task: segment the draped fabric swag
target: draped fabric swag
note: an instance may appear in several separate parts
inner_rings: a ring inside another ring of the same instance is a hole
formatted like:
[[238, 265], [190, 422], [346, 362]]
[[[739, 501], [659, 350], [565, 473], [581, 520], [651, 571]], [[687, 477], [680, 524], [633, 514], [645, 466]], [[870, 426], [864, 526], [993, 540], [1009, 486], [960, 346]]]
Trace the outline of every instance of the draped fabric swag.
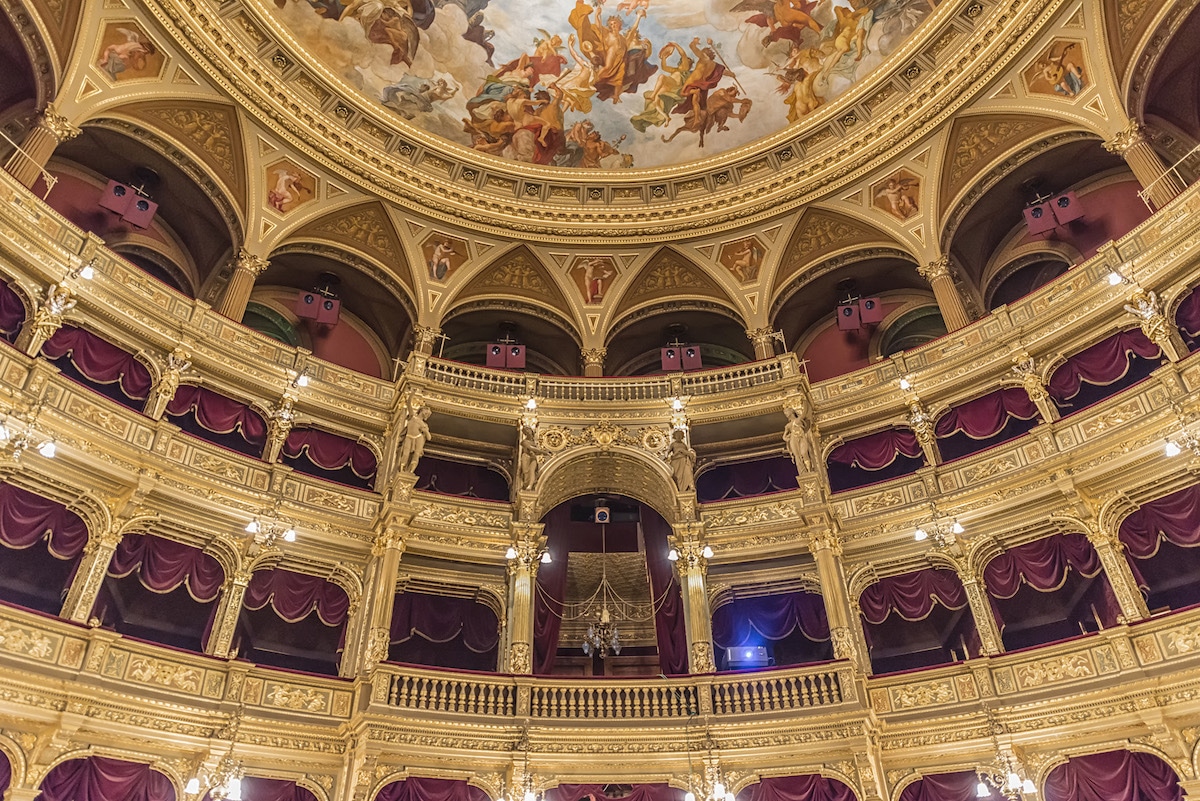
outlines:
[[224, 571], [215, 558], [192, 546], [151, 535], [129, 535], [122, 539], [109, 565], [108, 575], [117, 578], [125, 578], [136, 572], [139, 583], [155, 593], [168, 593], [185, 584], [192, 599], [207, 604], [217, 598], [225, 578]]
[[7, 282], [0, 282], [0, 337], [10, 343], [14, 342], [26, 318], [26, 310], [24, 304], [18, 294], [11, 288]]
[[470, 785], [464, 780], [458, 780], [418, 777], [410, 777], [404, 780], [392, 782], [382, 788], [375, 797], [375, 801], [490, 801], [487, 793], [483, 789]]
[[958, 576], [953, 570], [930, 568], [904, 574], [885, 577], [865, 589], [860, 597], [860, 606], [864, 619], [873, 624], [882, 624], [894, 610], [900, 618], [909, 621], [921, 621], [932, 613], [935, 604], [940, 604], [949, 610], [958, 610], [968, 605], [966, 593]]
[[1174, 770], [1161, 759], [1148, 753], [1119, 750], [1070, 758], [1067, 762], [1054, 768], [1046, 778], [1043, 796], [1047, 801], [1182, 801], [1183, 795]]
[[737, 801], [856, 801], [856, 797], [852, 789], [841, 781], [816, 774], [808, 774], [796, 776], [763, 778], [760, 782], [743, 789], [738, 795]]
[[10, 761], [7, 755], [4, 751], [0, 750], [0, 795], [4, 795], [11, 783], [12, 775], [12, 771]]
[[899, 454], [912, 459], [922, 456], [922, 450], [913, 431], [898, 429], [889, 429], [846, 442], [836, 448], [829, 454], [828, 462], [870, 470], [881, 470], [892, 464]]
[[[1013, 548], [989, 561], [982, 574], [989, 594], [996, 598], [1006, 599], [1015, 596], [1023, 582], [1039, 592], [1052, 592], [1062, 587], [1071, 568], [1088, 578], [1098, 576], [1102, 571], [1100, 559], [1094, 548], [1082, 533], [1068, 533], [1043, 538]], [[1104, 626], [1115, 625], [1120, 610], [1110, 584], [1102, 577], [1102, 608], [1096, 609]], [[993, 603], [993, 611], [999, 625], [1003, 627], [1004, 621]]]
[[404, 643], [416, 635], [436, 644], [460, 639], [465, 647], [474, 653], [486, 653], [497, 648], [499, 640], [499, 627], [496, 613], [489, 607], [472, 599], [441, 596], [410, 592], [396, 594], [391, 627], [391, 644]]
[[269, 603], [281, 619], [293, 623], [302, 620], [315, 610], [322, 623], [331, 627], [340, 625], [345, 621], [350, 604], [347, 594], [341, 587], [318, 576], [313, 576], [277, 568], [254, 572], [247, 587], [244, 600], [245, 609], [260, 610]]
[[719, 648], [727, 649], [745, 645], [753, 641], [755, 633], [773, 641], [785, 639], [798, 629], [809, 640], [826, 641], [831, 638], [822, 595], [801, 591], [792, 593], [737, 599], [718, 608], [713, 612], [712, 625], [714, 644]]
[[290, 432], [283, 447], [283, 454], [290, 458], [304, 458], [323, 470], [335, 471], [347, 467], [360, 479], [369, 480], [375, 476], [377, 461], [374, 453], [364, 444], [333, 433], [311, 428], [296, 428]]
[[[1200, 336], [1200, 293], [1194, 289], [1181, 303], [1175, 315], [1176, 324], [1190, 342], [1194, 351], [1198, 343], [1196, 338]], [[3, 302], [0, 298], [0, 312], [3, 308]]]
[[798, 485], [796, 476], [797, 470], [790, 457], [784, 456], [723, 465], [704, 472], [697, 478], [697, 494], [701, 503], [733, 498], [740, 498], [796, 489]]
[[1061, 403], [1069, 400], [1079, 393], [1082, 381], [1099, 387], [1111, 384], [1126, 376], [1131, 367], [1130, 353], [1147, 360], [1160, 357], [1161, 349], [1148, 339], [1139, 328], [1120, 332], [1070, 357], [1055, 372], [1047, 385], [1048, 391], [1054, 400]]
[[935, 435], [940, 438], [945, 438], [961, 432], [972, 439], [980, 440], [990, 438], [1000, 433], [1011, 419], [1030, 420], [1037, 416], [1037, 408], [1023, 388], [1008, 387], [971, 400], [949, 410], [940, 417], [935, 426]]
[[73, 326], [64, 325], [42, 346], [42, 353], [54, 362], [66, 356], [83, 377], [98, 384], [108, 384], [119, 383], [121, 391], [127, 398], [134, 400], [145, 400], [149, 395], [153, 380], [148, 369], [130, 353], [90, 332]]
[[643, 506], [641, 518], [652, 597], [658, 604], [655, 622], [660, 671], [668, 675], [688, 674], [689, 665], [684, 616], [684, 604], [680, 584], [672, 563], [668, 560], [670, 525], [656, 513]]
[[421, 458], [417, 467], [418, 480], [415, 489], [462, 497], [469, 497], [508, 502], [511, 493], [507, 481], [501, 474], [482, 465], [463, 463], [427, 456]]
[[[166, 776], [151, 769], [148, 765], [109, 758], [93, 756], [83, 759], [76, 759], [59, 764], [48, 773], [42, 783], [37, 801], [173, 801], [176, 797], [173, 785]], [[258, 801], [248, 796], [246, 801]]]
[[[562, 784], [546, 790], [543, 801], [579, 801], [584, 798], [593, 801], [616, 801], [603, 793], [604, 784]], [[671, 787], [663, 782], [653, 784], [634, 784], [628, 795], [621, 796], [620, 801], [682, 801], [685, 791]]]
[[0, 484], [0, 542], [11, 549], [25, 549], [45, 540], [50, 553], [56, 558], [64, 560], [73, 559], [81, 553], [88, 538], [87, 526], [81, 518], [58, 502], [10, 484]]
[[[899, 801], [975, 801], [977, 785], [980, 779], [974, 770], [951, 773], [926, 775], [906, 786], [899, 796]], [[1002, 795], [993, 788], [991, 799], [1001, 799]]]
[[[299, 786], [293, 781], [256, 777], [243, 777], [241, 784], [243, 801], [318, 801], [316, 795], [308, 789]], [[211, 795], [207, 792], [202, 801], [211, 801]]]
[[194, 420], [203, 429], [216, 434], [229, 434], [237, 431], [248, 444], [261, 448], [265, 443], [267, 423], [261, 416], [244, 404], [205, 388], [193, 385], [181, 385], [166, 408], [166, 414], [171, 417], [194, 416]]
[[555, 510], [547, 519], [547, 548], [551, 555], [551, 563], [539, 565], [533, 590], [534, 624], [534, 643], [533, 674], [538, 675], [548, 675], [552, 672], [556, 658], [563, 614], [565, 610], [564, 603], [568, 577], [567, 568], [569, 553], [561, 538], [555, 536], [554, 516], [561, 510]]
[[1126, 559], [1140, 587], [1144, 590], [1150, 590], [1149, 584], [1137, 562], [1156, 557], [1163, 541], [1182, 547], [1200, 547], [1200, 485], [1193, 485], [1147, 503], [1126, 517], [1119, 526], [1118, 535], [1125, 548]]

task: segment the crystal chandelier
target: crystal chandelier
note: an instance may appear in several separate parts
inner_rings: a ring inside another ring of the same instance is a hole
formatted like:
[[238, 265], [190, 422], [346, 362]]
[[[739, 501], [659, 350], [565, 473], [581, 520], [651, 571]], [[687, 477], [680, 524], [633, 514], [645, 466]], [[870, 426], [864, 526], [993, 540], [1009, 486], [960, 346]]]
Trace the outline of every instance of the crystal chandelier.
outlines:
[[534, 777], [529, 768], [529, 757], [530, 743], [528, 730], [525, 730], [520, 738], [513, 747], [523, 753], [522, 767], [519, 779], [514, 781], [496, 801], [541, 801], [543, 795], [537, 791]]
[[984, 709], [987, 716], [992, 743], [997, 757], [995, 762], [986, 768], [977, 769], [978, 780], [975, 796], [980, 799], [992, 797], [994, 786], [1009, 801], [1022, 801], [1023, 797], [1036, 796], [1037, 788], [1033, 781], [1021, 774], [1019, 764], [1013, 754], [1000, 748], [998, 734], [1004, 730], [1003, 724], [997, 719], [993, 710], [985, 704]]
[[598, 655], [602, 660], [610, 653], [619, 656], [622, 646], [619, 630], [613, 620], [610, 608], [610, 601], [615, 605], [619, 599], [615, 591], [607, 579], [606, 564], [606, 532], [608, 516], [608, 509], [598, 505], [596, 512], [596, 518], [603, 521], [601, 527], [601, 582], [591, 600], [599, 599], [600, 607], [596, 620], [590, 623], [582, 641], [582, 651], [587, 656]]
[[40, 412], [40, 406], [28, 414], [0, 415], [0, 447], [9, 453], [10, 457], [14, 462], [19, 461], [23, 453], [32, 448], [45, 458], [55, 458], [57, 445], [54, 440], [40, 434], [35, 427], [36, 418]]
[[932, 538], [935, 547], [942, 548], [950, 546], [955, 542], [956, 536], [964, 533], [965, 529], [956, 518], [946, 518], [940, 515], [935, 505], [932, 509], [932, 520], [917, 527], [914, 532], [914, 541], [921, 542]]

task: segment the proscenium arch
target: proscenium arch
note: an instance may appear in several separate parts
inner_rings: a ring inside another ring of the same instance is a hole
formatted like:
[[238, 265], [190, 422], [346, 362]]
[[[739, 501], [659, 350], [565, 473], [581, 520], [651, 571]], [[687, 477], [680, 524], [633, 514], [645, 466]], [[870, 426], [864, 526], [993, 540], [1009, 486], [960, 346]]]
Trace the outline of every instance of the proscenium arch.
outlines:
[[613, 445], [606, 448], [595, 446], [566, 450], [550, 458], [543, 467], [538, 482], [538, 492], [535, 519], [540, 519], [550, 510], [571, 499], [590, 494], [606, 494], [622, 495], [643, 503], [655, 510], [669, 523], [679, 522], [675, 507], [675, 488], [665, 461], [628, 446]]

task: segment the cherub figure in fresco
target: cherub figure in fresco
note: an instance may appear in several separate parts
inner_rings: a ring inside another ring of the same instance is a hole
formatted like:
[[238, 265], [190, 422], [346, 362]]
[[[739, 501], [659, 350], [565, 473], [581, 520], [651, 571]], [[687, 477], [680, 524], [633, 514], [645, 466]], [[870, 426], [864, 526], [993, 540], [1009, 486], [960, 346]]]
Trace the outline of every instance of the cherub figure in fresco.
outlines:
[[900, 178], [893, 176], [875, 190], [875, 197], [886, 202], [891, 213], [899, 219], [904, 220], [915, 214], [919, 211], [917, 201], [911, 196], [919, 187], [919, 181], [911, 178]]
[[860, 8], [852, 11], [841, 6], [834, 6], [836, 26], [833, 39], [836, 58], [831, 57], [828, 63], [832, 66], [852, 49], [856, 49], [855, 61], [861, 61], [866, 51], [866, 37], [874, 20], [872, 8], [868, 7]]
[[[576, 5], [569, 17], [570, 24], [575, 29], [581, 44], [587, 42], [593, 44], [592, 61], [595, 68], [594, 86], [600, 100], [611, 100], [615, 104], [620, 104], [620, 95], [634, 91], [657, 70], [657, 66], [649, 63], [651, 44], [639, 34], [639, 25], [646, 16], [645, 8], [637, 9], [633, 25], [626, 30], [620, 17], [613, 15], [600, 25], [600, 7], [595, 10], [583, 0], [576, 0]], [[597, 15], [597, 21], [590, 19], [593, 9]]]
[[757, 12], [746, 18], [746, 22], [768, 29], [768, 33], [764, 40], [764, 44], [783, 39], [799, 41], [804, 30], [812, 30], [819, 38], [823, 33], [823, 29], [812, 15], [818, 4], [818, 0], [743, 0], [731, 10], [735, 12]]
[[756, 241], [751, 237], [745, 241], [740, 249], [734, 252], [734, 259], [730, 265], [731, 270], [741, 282], [752, 280], [757, 276], [763, 254]]
[[787, 59], [774, 73], [780, 82], [779, 93], [785, 96], [784, 101], [788, 108], [788, 121], [794, 123], [807, 114], [815, 110], [825, 101], [818, 91], [818, 86], [826, 86], [822, 79], [822, 65], [819, 53], [813, 48], [803, 47], [797, 42], [792, 42]]
[[418, 113], [434, 111], [434, 103], [454, 97], [459, 87], [449, 84], [444, 77], [428, 80], [409, 75], [383, 89], [380, 96], [381, 104], [394, 110], [406, 119], [414, 119]]
[[592, 60], [593, 46], [588, 42], [582, 43], [583, 56], [576, 48], [576, 37], [571, 33], [568, 37], [568, 48], [575, 62], [575, 67], [546, 86], [556, 86], [562, 93], [563, 105], [566, 110], [588, 113], [592, 110], [591, 98], [597, 93], [594, 85], [595, 71]]
[[271, 172], [275, 179], [275, 185], [268, 193], [268, 201], [275, 210], [281, 213], [287, 211], [289, 206], [299, 201], [301, 194], [309, 191], [299, 183], [303, 178], [302, 174], [286, 167], [282, 167]]
[[102, 53], [97, 64], [108, 73], [113, 81], [117, 80], [119, 74], [130, 69], [137, 71], [145, 69], [148, 56], [157, 52], [153, 43], [149, 40], [143, 41], [140, 32], [120, 26], [117, 30], [124, 38], [123, 42], [108, 45]]
[[1082, 68], [1071, 58], [1070, 53], [1077, 45], [1072, 42], [1067, 44], [1056, 57], [1052, 51], [1039, 61], [1039, 66], [1043, 77], [1057, 93], [1070, 97], [1075, 97], [1086, 87]]
[[641, 11], [648, 12], [650, 0], [623, 0], [617, 4], [617, 11], [627, 14], [632, 14]]

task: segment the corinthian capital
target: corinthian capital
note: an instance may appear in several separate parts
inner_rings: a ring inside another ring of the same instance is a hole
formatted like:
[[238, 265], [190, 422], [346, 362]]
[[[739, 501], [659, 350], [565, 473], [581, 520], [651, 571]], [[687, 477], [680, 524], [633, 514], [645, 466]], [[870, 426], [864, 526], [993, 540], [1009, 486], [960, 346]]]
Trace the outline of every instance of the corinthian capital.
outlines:
[[607, 353], [606, 348], [601, 347], [597, 348], [586, 348], [581, 350], [581, 357], [585, 366], [603, 366]]
[[261, 257], [251, 253], [244, 248], [240, 248], [234, 258], [234, 269], [249, 272], [252, 276], [256, 278], [262, 274], [269, 266], [269, 261]]
[[54, 105], [50, 103], [44, 108], [39, 124], [54, 136], [57, 141], [61, 143], [71, 140], [81, 133], [81, 129], [71, 124], [65, 116], [57, 112]]
[[1104, 142], [1103, 146], [1108, 152], [1123, 156], [1128, 150], [1138, 144], [1146, 141], [1145, 129], [1138, 122], [1130, 122], [1129, 126], [1116, 134], [1110, 139]]
[[936, 279], [944, 277], [952, 277], [952, 269], [950, 260], [948, 256], [944, 255], [924, 265], [918, 265], [917, 269], [922, 278], [931, 283]]

